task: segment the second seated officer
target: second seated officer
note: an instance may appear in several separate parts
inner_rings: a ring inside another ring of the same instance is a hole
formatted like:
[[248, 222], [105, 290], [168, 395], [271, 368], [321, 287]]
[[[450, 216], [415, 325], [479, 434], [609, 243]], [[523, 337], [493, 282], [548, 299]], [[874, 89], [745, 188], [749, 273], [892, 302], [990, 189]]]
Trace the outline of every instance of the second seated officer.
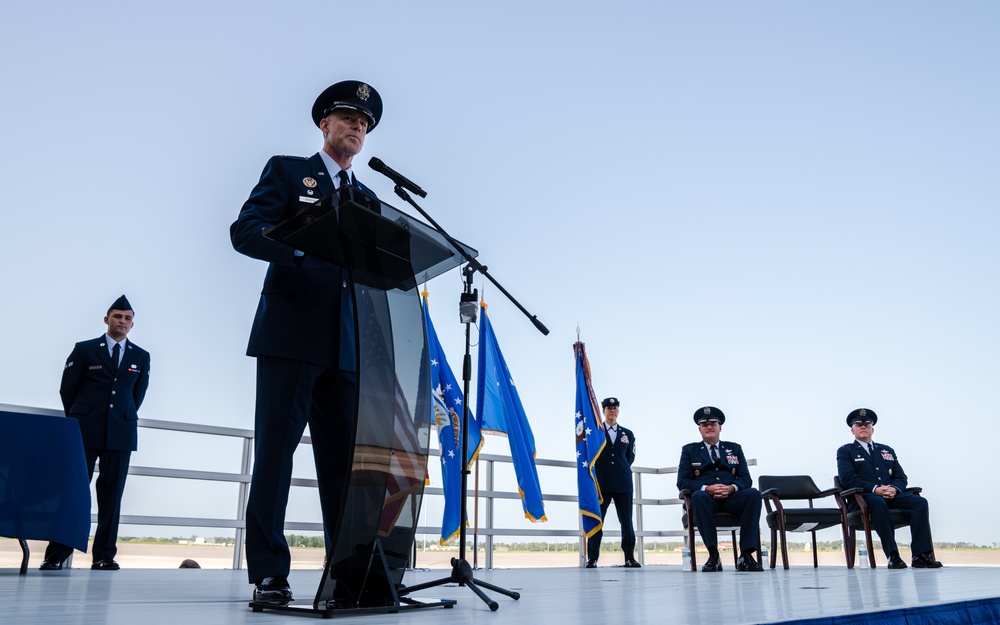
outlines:
[[[848, 413], [847, 422], [856, 441], [840, 447], [837, 452], [838, 475], [843, 489], [862, 488], [864, 492], [862, 496], [870, 511], [872, 524], [880, 538], [890, 569], [904, 569], [908, 567], [900, 557], [894, 535], [892, 509], [905, 510], [908, 514], [911, 535], [912, 565], [917, 568], [939, 568], [943, 565], [935, 559], [929, 519], [928, 499], [906, 491], [908, 479], [899, 462], [895, 450], [887, 445], [872, 442], [874, 426], [878, 419], [874, 411], [861, 408]], [[847, 504], [851, 510], [858, 510], [858, 505], [852, 497]]]
[[[610, 503], [614, 502], [622, 533], [621, 545], [625, 558], [625, 568], [642, 568], [634, 556], [636, 539], [632, 519], [633, 495], [632, 465], [634, 461], [636, 451], [635, 438], [632, 431], [618, 425], [617, 420], [619, 414], [620, 402], [616, 397], [608, 397], [601, 402], [605, 420], [606, 445], [595, 464], [597, 481], [603, 498], [601, 505], [601, 517], [603, 522]], [[587, 553], [588, 557], [587, 568], [596, 568], [604, 530], [600, 530], [588, 539]]]
[[718, 547], [717, 528], [713, 514], [717, 512], [727, 512], [740, 519], [740, 555], [737, 566], [738, 571], [762, 571], [763, 567], [752, 555], [759, 547], [759, 525], [762, 503], [761, 493], [752, 486], [752, 480], [742, 448], [736, 443], [719, 440], [726, 417], [718, 408], [707, 406], [697, 410], [693, 416], [703, 440], [683, 446], [678, 468], [677, 489], [691, 491], [691, 504], [695, 524], [709, 553], [709, 558], [701, 570], [705, 572], [716, 572], [722, 570]]
[[246, 353], [257, 359], [254, 462], [246, 515], [246, 551], [249, 579], [255, 586], [255, 601], [285, 603], [293, 599], [287, 578], [290, 568], [290, 551], [283, 532], [291, 479], [294, 452], [308, 422], [310, 430], [323, 518], [327, 528], [334, 534], [349, 476], [354, 430], [356, 371], [351, 286], [346, 268], [264, 237], [261, 230], [275, 225], [345, 184], [366, 190], [354, 177], [351, 160], [362, 150], [367, 133], [376, 128], [382, 112], [382, 99], [370, 85], [356, 81], [341, 81], [322, 91], [312, 107], [312, 120], [322, 133], [323, 149], [312, 157], [272, 156], [230, 229], [232, 244], [238, 252], [269, 263]]

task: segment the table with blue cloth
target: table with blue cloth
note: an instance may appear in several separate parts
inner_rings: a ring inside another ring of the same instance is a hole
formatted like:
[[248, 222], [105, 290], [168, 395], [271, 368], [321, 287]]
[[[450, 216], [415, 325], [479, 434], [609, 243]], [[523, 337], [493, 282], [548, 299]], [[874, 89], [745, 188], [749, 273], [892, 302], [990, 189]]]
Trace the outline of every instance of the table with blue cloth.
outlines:
[[18, 410], [3, 405], [0, 409], [0, 535], [19, 539], [24, 555], [20, 573], [26, 574], [29, 554], [26, 539], [55, 541], [86, 552], [90, 531], [91, 503], [88, 471], [78, 422], [74, 419]]

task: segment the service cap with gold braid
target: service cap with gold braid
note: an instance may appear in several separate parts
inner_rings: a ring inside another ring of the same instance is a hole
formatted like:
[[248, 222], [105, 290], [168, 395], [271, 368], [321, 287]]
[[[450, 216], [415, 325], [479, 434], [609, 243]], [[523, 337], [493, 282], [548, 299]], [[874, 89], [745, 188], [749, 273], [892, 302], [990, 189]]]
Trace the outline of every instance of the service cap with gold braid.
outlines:
[[710, 406], [705, 406], [707, 407], [700, 408], [694, 413], [693, 418], [695, 423], [700, 425], [703, 423], [712, 421], [717, 422], [721, 425], [725, 423], [726, 418], [724, 414], [720, 409]]
[[317, 127], [324, 118], [336, 109], [349, 109], [364, 113], [369, 119], [368, 134], [376, 127], [382, 114], [382, 100], [377, 91], [369, 85], [359, 81], [349, 80], [335, 83], [323, 91], [317, 98], [312, 108], [312, 118]]
[[860, 408], [851, 412], [847, 417], [847, 424], [852, 427], [856, 423], [868, 423], [872, 425], [876, 424], [878, 418], [875, 412], [869, 409], [864, 408]]

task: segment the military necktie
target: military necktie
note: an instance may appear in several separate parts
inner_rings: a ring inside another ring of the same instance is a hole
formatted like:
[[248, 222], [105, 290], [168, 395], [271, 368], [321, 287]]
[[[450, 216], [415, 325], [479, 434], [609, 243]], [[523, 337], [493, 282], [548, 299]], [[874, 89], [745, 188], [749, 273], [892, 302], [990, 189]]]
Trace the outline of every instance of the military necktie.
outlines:
[[353, 199], [353, 195], [351, 188], [351, 180], [347, 175], [347, 170], [341, 169], [337, 174], [337, 179], [340, 180], [340, 186], [336, 188], [340, 195], [341, 200], [348, 200]]
[[120, 343], [115, 343], [113, 347], [112, 354], [112, 371], [117, 372], [119, 366], [120, 354]]
[[717, 445], [712, 445], [711, 448], [711, 457], [714, 463], [718, 463], [720, 459], [718, 453], [717, 449]]

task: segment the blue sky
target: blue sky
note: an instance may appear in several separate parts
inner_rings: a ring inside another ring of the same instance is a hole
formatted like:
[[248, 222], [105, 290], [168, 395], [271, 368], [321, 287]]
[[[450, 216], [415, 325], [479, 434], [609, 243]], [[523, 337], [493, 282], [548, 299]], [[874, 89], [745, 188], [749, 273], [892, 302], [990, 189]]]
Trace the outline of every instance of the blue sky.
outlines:
[[[316, 153], [321, 142], [308, 114], [315, 95], [334, 81], [357, 78], [376, 86], [385, 101], [385, 114], [356, 163], [358, 177], [396, 206], [391, 184], [365, 165], [375, 155], [429, 191], [422, 205], [452, 234], [479, 249], [492, 274], [552, 331], [544, 338], [491, 286], [478, 284], [533, 426], [540, 457], [572, 458], [573, 344], [578, 326], [590, 354], [597, 394], [622, 398], [621, 422], [636, 432], [642, 466], [676, 466], [681, 445], [698, 436], [690, 416], [700, 405], [716, 405], [729, 416], [722, 438], [739, 442], [760, 463], [754, 474], [808, 473], [825, 487], [835, 471], [835, 448], [851, 439], [843, 418], [862, 405], [880, 414], [875, 440], [895, 446], [913, 483], [925, 487], [936, 540], [1000, 541], [996, 529], [964, 523], [969, 507], [1000, 514], [989, 496], [995, 453], [1000, 301], [996, 289], [1000, 88], [996, 80], [998, 6], [991, 2], [619, 2], [487, 3], [181, 2], [145, 6], [123, 2], [8, 2], [0, 11], [0, 169], [2, 322], [10, 329], [0, 381], [0, 403], [57, 407], [61, 367], [74, 342], [101, 334], [103, 312], [124, 291], [137, 310], [133, 340], [153, 353], [153, 378], [142, 417], [251, 428], [255, 364], [243, 353], [265, 266], [232, 251], [227, 231], [269, 155]], [[432, 317], [453, 363], [460, 363], [464, 335], [456, 317], [460, 278], [457, 271], [430, 283]], [[135, 464], [178, 455], [169, 443], [141, 441]], [[577, 520], [550, 516], [552, 527], [573, 528]], [[564, 493], [573, 483], [545, 483], [542, 489]], [[487, 452], [503, 453], [503, 440], [489, 438]]]

